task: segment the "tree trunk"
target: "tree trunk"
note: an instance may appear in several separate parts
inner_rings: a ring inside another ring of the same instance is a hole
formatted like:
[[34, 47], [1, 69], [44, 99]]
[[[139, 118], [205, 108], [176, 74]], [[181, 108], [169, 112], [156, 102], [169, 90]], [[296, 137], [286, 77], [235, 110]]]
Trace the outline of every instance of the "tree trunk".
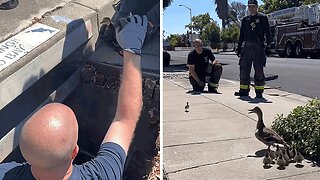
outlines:
[[222, 28], [225, 29], [226, 24], [226, 20], [224, 19], [222, 19]]

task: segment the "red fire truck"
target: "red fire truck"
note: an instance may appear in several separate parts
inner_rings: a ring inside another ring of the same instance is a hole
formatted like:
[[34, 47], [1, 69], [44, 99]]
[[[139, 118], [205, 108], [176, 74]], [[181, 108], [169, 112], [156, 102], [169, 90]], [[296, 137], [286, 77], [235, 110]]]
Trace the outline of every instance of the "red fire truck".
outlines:
[[270, 23], [272, 35], [273, 35], [272, 52], [279, 55], [281, 57], [303, 57], [305, 58], [309, 56], [312, 58], [320, 58], [320, 3], [315, 4], [307, 5], [280, 10], [272, 13], [268, 14], [268, 16]]

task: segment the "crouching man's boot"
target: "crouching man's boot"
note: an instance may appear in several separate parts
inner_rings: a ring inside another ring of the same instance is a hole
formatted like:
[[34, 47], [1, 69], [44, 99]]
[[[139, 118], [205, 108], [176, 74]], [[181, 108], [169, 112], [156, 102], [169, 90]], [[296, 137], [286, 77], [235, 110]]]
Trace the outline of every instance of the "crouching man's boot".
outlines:
[[219, 84], [216, 84], [209, 81], [208, 86], [208, 92], [210, 93], [214, 93], [218, 94], [220, 92], [217, 91]]
[[218, 93], [217, 88], [212, 87], [208, 86], [208, 91], [209, 93], [213, 93], [218, 94], [219, 92]]

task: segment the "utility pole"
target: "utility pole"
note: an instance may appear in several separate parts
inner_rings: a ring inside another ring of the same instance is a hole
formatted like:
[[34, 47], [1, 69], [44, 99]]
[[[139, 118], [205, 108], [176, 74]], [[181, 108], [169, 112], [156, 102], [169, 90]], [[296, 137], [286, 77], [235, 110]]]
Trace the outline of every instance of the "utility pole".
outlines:
[[[184, 5], [180, 5], [178, 6], [182, 6], [188, 9], [190, 13], [190, 25], [192, 26], [192, 12], [191, 8], [187, 7], [189, 6]], [[193, 46], [192, 31], [192, 27], [190, 29], [190, 42], [191, 40], [190, 44], [192, 48]]]

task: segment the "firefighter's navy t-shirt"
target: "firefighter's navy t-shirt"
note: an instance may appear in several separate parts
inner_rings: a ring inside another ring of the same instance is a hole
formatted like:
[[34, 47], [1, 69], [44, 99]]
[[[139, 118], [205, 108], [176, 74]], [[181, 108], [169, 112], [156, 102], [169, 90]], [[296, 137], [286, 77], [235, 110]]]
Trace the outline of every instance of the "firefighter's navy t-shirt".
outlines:
[[[73, 168], [72, 174], [69, 179], [72, 180], [85, 180], [89, 179], [98, 180], [118, 180], [122, 179], [122, 177], [126, 156], [125, 152], [122, 147], [115, 143], [108, 142], [101, 145], [97, 156], [93, 159], [87, 162], [80, 165], [74, 165]], [[27, 163], [21, 163], [12, 162], [0, 164], [0, 179], [15, 180], [21, 179], [22, 180], [35, 180], [31, 172], [31, 166]]]
[[215, 59], [215, 57], [210, 49], [206, 48], [203, 48], [203, 52], [200, 54], [197, 53], [196, 50], [191, 51], [188, 55], [188, 65], [195, 65], [195, 71], [200, 80], [205, 81], [207, 67], [208, 67], [209, 60], [214, 61]]

